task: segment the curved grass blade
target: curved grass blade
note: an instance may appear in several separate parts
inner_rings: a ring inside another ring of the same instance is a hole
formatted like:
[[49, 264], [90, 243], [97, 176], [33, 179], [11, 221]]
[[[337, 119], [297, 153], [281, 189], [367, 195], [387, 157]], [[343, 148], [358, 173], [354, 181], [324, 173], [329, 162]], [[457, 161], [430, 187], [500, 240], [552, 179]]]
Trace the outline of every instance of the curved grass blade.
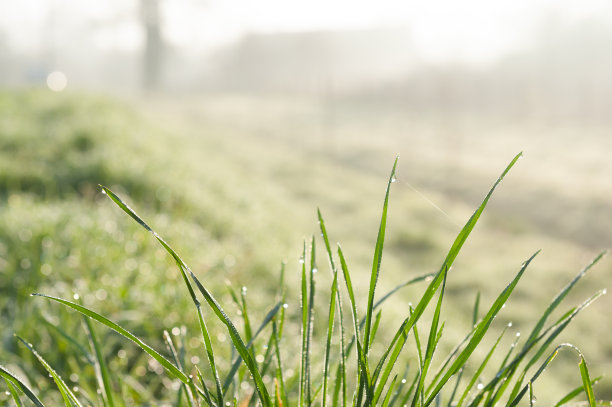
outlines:
[[61, 377], [46, 361], [33, 347], [32, 345], [19, 336], [15, 335], [15, 337], [23, 343], [35, 356], [41, 364], [53, 379], [57, 386], [61, 394], [64, 401], [66, 407], [82, 407], [81, 403], [70, 389], [65, 383]]
[[[585, 391], [584, 385], [582, 385], [574, 389], [556, 403], [555, 403], [553, 407], [559, 407], [565, 405], [570, 401]], [[602, 378], [602, 376], [600, 376], [590, 381], [591, 386], [593, 386], [599, 382]]]
[[460, 354], [434, 388], [428, 397], [425, 406], [431, 404], [444, 385], [467, 361], [470, 356], [484, 336], [493, 320], [502, 307], [506, 302], [527, 268], [531, 262], [540, 251], [536, 251], [528, 260], [524, 262], [520, 270], [516, 276], [512, 281], [502, 292], [498, 297], [486, 315], [478, 325], [472, 337], [465, 348]]
[[555, 358], [558, 354], [560, 350], [564, 348], [568, 348], [577, 352], [583, 361], [582, 355], [578, 348], [573, 345], [568, 343], [564, 343], [557, 346], [541, 365], [534, 375], [530, 379], [528, 384], [524, 386], [522, 390], [513, 398], [509, 399], [512, 400], [508, 403], [508, 407], [515, 407], [520, 401], [524, 396], [528, 390], [530, 385], [540, 376]]
[[92, 350], [95, 355], [95, 362], [94, 366], [101, 395], [106, 404], [111, 407], [115, 406], [110, 377], [108, 369], [98, 340], [90, 320], [88, 317], [82, 316], [85, 323], [86, 330]]
[[45, 407], [44, 405], [38, 398], [25, 382], [17, 377], [12, 373], [5, 368], [4, 366], [0, 365], [0, 375], [4, 378], [6, 382], [26, 395], [30, 401], [32, 401], [35, 406], [40, 407]]
[[122, 327], [103, 316], [83, 306], [60, 298], [38, 293], [31, 295], [46, 298], [64, 305], [75, 310], [84, 315], [95, 320], [113, 330], [133, 342], [154, 359], [159, 362], [172, 377], [181, 380], [183, 383], [188, 384], [190, 380], [187, 376], [151, 347]]
[[308, 308], [306, 346], [306, 403], [310, 406], [314, 397], [312, 393], [311, 372], [311, 365], [310, 361], [311, 351], [311, 344], [314, 320], [315, 285], [314, 275], [317, 270], [316, 265], [316, 252], [314, 236], [312, 236], [310, 250], [311, 255], [310, 258], [310, 266], [308, 284], [309, 295]]
[[[101, 186], [103, 192], [109, 196], [118, 206], [138, 223], [153, 235], [169, 254], [173, 257], [176, 262], [193, 301], [199, 309], [200, 302], [198, 301], [194, 291], [187, 277], [188, 274], [215, 314], [218, 318], [226, 327], [234, 345], [242, 357], [249, 371], [253, 377], [258, 394], [264, 406], [267, 407], [272, 405], [271, 400], [255, 362], [246, 348], [243, 341], [233, 323], [223, 310], [218, 302], [206, 288], [201, 283], [192, 271], [171, 247], [151, 228], [126, 204], [108, 188]], [[201, 317], [199, 321], [204, 321]], [[204, 328], [202, 322], [200, 326]]]
[[395, 174], [399, 156], [395, 160], [395, 161], [389, 178], [384, 200], [381, 218], [374, 254], [368, 294], [368, 301], [366, 311], [366, 318], [363, 343], [363, 349], [364, 355], [368, 355], [371, 342], [370, 334], [373, 312], [375, 290], [379, 275], [381, 266], [384, 242], [386, 226], [388, 204], [391, 184], [395, 179]]

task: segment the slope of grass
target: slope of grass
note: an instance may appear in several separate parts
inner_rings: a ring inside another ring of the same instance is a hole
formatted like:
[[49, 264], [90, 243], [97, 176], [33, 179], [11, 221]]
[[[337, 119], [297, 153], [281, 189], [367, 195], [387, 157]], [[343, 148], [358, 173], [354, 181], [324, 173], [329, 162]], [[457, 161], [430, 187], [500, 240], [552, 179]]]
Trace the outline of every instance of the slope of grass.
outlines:
[[[321, 206], [334, 239], [341, 240], [352, 270], [355, 292], [367, 294], [377, 208], [380, 198], [380, 174], [393, 156], [381, 144], [341, 139], [345, 146], [339, 153], [305, 137], [311, 117], [299, 111], [283, 115], [261, 103], [262, 115], [232, 107], [228, 116], [211, 102], [199, 108], [158, 109], [149, 105], [143, 113], [128, 105], [85, 95], [53, 95], [43, 92], [15, 92], [2, 94], [2, 158], [2, 196], [0, 219], [1, 314], [4, 321], [2, 359], [9, 367], [36, 366], [33, 356], [12, 338], [13, 331], [28, 339], [68, 381], [93, 389], [96, 383], [79, 380], [92, 374], [68, 338], [82, 323], [66, 311], [44, 307], [27, 296], [35, 291], [70, 299], [77, 291], [83, 304], [123, 324], [158, 349], [164, 348], [161, 332], [166, 329], [182, 338], [182, 324], [186, 325], [185, 360], [207, 358], [198, 349], [197, 315], [168, 310], [167, 303], [186, 310], [191, 302], [180, 287], [181, 277], [163, 251], [141, 229], [121, 216], [96, 192], [95, 184], [104, 182], [129, 200], [180, 251], [195, 273], [225, 305], [232, 302], [224, 283], [227, 278], [233, 287], [248, 286], [250, 315], [254, 325], [261, 321], [277, 288], [259, 283], [276, 277], [280, 260], [287, 259], [287, 293], [299, 291], [298, 251], [305, 232], [319, 233], [312, 225], [314, 205]], [[447, 326], [440, 352], [448, 352], [470, 326], [474, 294], [481, 290], [483, 303], [492, 303], [499, 288], [498, 281], [515, 272], [516, 259], [541, 246], [545, 249], [533, 273], [525, 275], [522, 287], [494, 323], [504, 325], [512, 319], [515, 329], [526, 330], [532, 304], [544, 304], [595, 251], [507, 218], [502, 197], [491, 202], [492, 213], [481, 222], [482, 231], [471, 238], [454, 267], [455, 272], [445, 291], [447, 320], [460, 321], [458, 326]], [[432, 271], [475, 204], [457, 196], [451, 186], [419, 184], [409, 157], [403, 155], [389, 216], [395, 220], [388, 225], [384, 263], [387, 279], [381, 279], [379, 292], [383, 293], [409, 277]], [[167, 380], [157, 364], [146, 361], [141, 352], [112, 333], [98, 329], [109, 356], [109, 367], [126, 373], [120, 384], [136, 405], [150, 399], [171, 400], [168, 391], [177, 384]], [[606, 299], [576, 320], [575, 330], [566, 334], [568, 340], [582, 344], [592, 375], [601, 373], [612, 358], [606, 336]], [[546, 388], [555, 396], [576, 383], [575, 361], [570, 355], [567, 367], [540, 378], [540, 400], [547, 400]], [[409, 302], [415, 304], [420, 291], [409, 287], [400, 295], [396, 295], [382, 317], [383, 332], [403, 318]], [[576, 304], [606, 283], [600, 270], [597, 278], [587, 279], [568, 300]], [[229, 353], [229, 338], [222, 325], [213, 322], [209, 328], [212, 338], [221, 341], [220, 355]], [[53, 385], [29, 370], [26, 374], [45, 397], [58, 397]], [[227, 313], [234, 316], [243, 308], [238, 290]], [[289, 302], [288, 324], [296, 324], [298, 302]], [[412, 190], [413, 184], [446, 212], [446, 216]], [[609, 385], [604, 381], [598, 387], [598, 396], [609, 398]], [[315, 333], [325, 332], [328, 323], [319, 319], [314, 324]], [[220, 357], [219, 370], [228, 370], [231, 358]], [[326, 299], [315, 304], [319, 313], [327, 313]], [[435, 158], [425, 171], [436, 179]], [[329, 284], [323, 283], [317, 290], [328, 296]], [[474, 355], [484, 357], [487, 350], [476, 349]], [[313, 352], [322, 351], [321, 344], [313, 343]], [[384, 351], [374, 344], [373, 354]], [[554, 363], [564, 363], [563, 353]], [[594, 332], [585, 338], [581, 331]]]

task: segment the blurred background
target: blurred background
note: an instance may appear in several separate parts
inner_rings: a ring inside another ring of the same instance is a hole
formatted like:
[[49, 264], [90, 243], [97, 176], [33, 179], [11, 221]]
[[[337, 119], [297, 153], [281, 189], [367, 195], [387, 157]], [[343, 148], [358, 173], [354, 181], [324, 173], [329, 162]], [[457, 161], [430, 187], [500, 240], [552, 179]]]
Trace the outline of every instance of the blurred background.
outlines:
[[[97, 184], [110, 185], [150, 221], [229, 304], [226, 286], [248, 286], [255, 314], [263, 315], [273, 301], [276, 287], [260, 283], [277, 275], [280, 261], [286, 261], [289, 290], [295, 294], [302, 240], [317, 232], [316, 207], [324, 213], [332, 240], [342, 242], [359, 289], [365, 293], [386, 178], [396, 155], [400, 156], [397, 180], [392, 189], [389, 227], [380, 293], [414, 276], [437, 270], [454, 238], [508, 162], [521, 150], [526, 154], [499, 189], [449, 276], [446, 345], [451, 348], [469, 329], [475, 293], [482, 292], [482, 304], [489, 304], [533, 251], [543, 249], [498, 322], [499, 327], [513, 320], [515, 331], [528, 330], [558, 290], [603, 249], [612, 247], [612, 4], [608, 1], [512, 1], [282, 0], [109, 0], [105, 2], [56, 0], [5, 0], [0, 15], [0, 313], [2, 330], [0, 362], [21, 371], [44, 392], [50, 387], [45, 376], [27, 368], [36, 364], [13, 340], [14, 331], [53, 354], [58, 371], [84, 369], [62, 333], [77, 331], [80, 320], [28, 294], [37, 291], [68, 297], [78, 293], [85, 302], [161, 345], [161, 331], [185, 324], [197, 359], [197, 328], [179, 309], [190, 306], [171, 263], [147, 235], [98, 194]], [[120, 371], [127, 404], [163, 397], [173, 385], [138, 352], [112, 334], [107, 332], [112, 367]], [[596, 376], [612, 371], [609, 300], [606, 296], [588, 308], [562, 340], [578, 344]], [[548, 406], [580, 383], [576, 359], [563, 354], [534, 390]], [[567, 300], [569, 308], [611, 282], [612, 262], [603, 260]], [[422, 286], [398, 295], [385, 316], [388, 332], [394, 331]], [[604, 378], [595, 390], [598, 398], [612, 399], [612, 381]], [[76, 372], [69, 379], [86, 389]], [[153, 382], [151, 395], [141, 385]]]

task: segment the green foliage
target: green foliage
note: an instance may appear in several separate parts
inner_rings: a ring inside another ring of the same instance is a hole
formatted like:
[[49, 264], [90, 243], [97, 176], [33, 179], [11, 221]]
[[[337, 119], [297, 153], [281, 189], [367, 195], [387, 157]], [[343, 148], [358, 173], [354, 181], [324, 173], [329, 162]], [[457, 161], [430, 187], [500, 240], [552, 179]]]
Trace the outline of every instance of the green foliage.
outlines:
[[[266, 282], [272, 294], [264, 299], [270, 308], [255, 331], [253, 322], [257, 320], [247, 302], [245, 289], [238, 295], [230, 289], [235, 304], [239, 306], [241, 318], [232, 318], [209, 289], [167, 242], [109, 188], [102, 187], [103, 192], [153, 238], [176, 265], [190, 304], [157, 304], [170, 312], [189, 313], [203, 335], [194, 348], [209, 362], [202, 374], [198, 359], [184, 360], [186, 334], [179, 329], [173, 333], [179, 342], [176, 347], [169, 334], [164, 334], [167, 356], [128, 330], [121, 321], [116, 322], [87, 306], [52, 295], [38, 294], [39, 298], [62, 304], [61, 308], [40, 307], [53, 313], [66, 313], [63, 323], [80, 322], [73, 310], [86, 317], [85, 329], [91, 348], [90, 353], [67, 325], [54, 325], [83, 356], [80, 363], [90, 368], [80, 371], [88, 374], [79, 392], [71, 388], [30, 342], [21, 341], [53, 378], [61, 396], [49, 390], [42, 399], [51, 406], [61, 400], [67, 406], [86, 404], [112, 407], [117, 399], [152, 404], [158, 396], [153, 389], [137, 388], [129, 372], [107, 364], [107, 343], [98, 339], [92, 320], [118, 333], [133, 346], [135, 353], [146, 354], [153, 370], [166, 373], [165, 401], [171, 396], [174, 406], [223, 405], [273, 405], [392, 406], [407, 405], [422, 407], [441, 404], [470, 406], [517, 405], [529, 394], [527, 402], [533, 403], [538, 379], [563, 348], [576, 351], [580, 359], [576, 375], [581, 377], [582, 387], [560, 398], [564, 403], [583, 393], [589, 405], [594, 407], [596, 403], [590, 376], [585, 359], [575, 346], [563, 343], [549, 353], [553, 342], [579, 312], [604, 293], [598, 292], [578, 307], [572, 307], [550, 324], [548, 319], [585, 272], [602, 258], [602, 253], [559, 293], [540, 317], [535, 313], [529, 316], [536, 324], [519, 351], [515, 340], [499, 363], [493, 356], [505, 345], [501, 340], [508, 327], [502, 327], [492, 348], [484, 348], [483, 339], [495, 328], [494, 320], [505, 305], [537, 253], [528, 258], [493, 302], [482, 318], [478, 319], [480, 300], [476, 301], [473, 327], [455, 349], [443, 357], [440, 342], [445, 329], [443, 303], [453, 264], [478, 221], [497, 186], [520, 158], [520, 153], [511, 161], [459, 233], [435, 275], [417, 276], [376, 298], [376, 290], [381, 272], [390, 193], [395, 176], [397, 159], [388, 181], [375, 248], [367, 296], [356, 295], [347, 260], [339, 245], [336, 258], [331, 247], [323, 215], [318, 211], [319, 224], [331, 272], [330, 290], [326, 292], [317, 285], [325, 282], [318, 272], [316, 238], [312, 238], [309, 247], [304, 243], [301, 260], [301, 311], [288, 316], [294, 322], [286, 326], [284, 270], [278, 283]], [[382, 326], [381, 312], [387, 299], [404, 287], [420, 281], [429, 282], [414, 307], [407, 310], [394, 336], [379, 333], [394, 331]], [[22, 397], [43, 406], [25, 379], [0, 366], [0, 372], [14, 401], [19, 404]], [[219, 324], [230, 339], [230, 357], [216, 350], [223, 346], [208, 328], [214, 323]], [[325, 294], [327, 315], [321, 318], [315, 303], [318, 293]], [[35, 377], [34, 369], [24, 358], [20, 369]], [[344, 316], [342, 304], [348, 295], [350, 315]], [[344, 317], [352, 318], [352, 330], [344, 330]], [[135, 288], [148, 290], [145, 276]], [[419, 329], [429, 328], [429, 334], [420, 340]], [[486, 355], [481, 361], [475, 352], [482, 347]], [[409, 353], [405, 345], [414, 342], [415, 350]], [[77, 366], [61, 366], [61, 371], [68, 372]], [[432, 311], [428, 306], [437, 294], [437, 301]], [[324, 327], [322, 334], [316, 330], [320, 319]], [[365, 308], [365, 316], [359, 316], [359, 306]], [[347, 291], [341, 289], [340, 274]], [[296, 371], [287, 367], [295, 362]], [[299, 357], [293, 357], [299, 347]], [[463, 381], [464, 371], [469, 380]]]

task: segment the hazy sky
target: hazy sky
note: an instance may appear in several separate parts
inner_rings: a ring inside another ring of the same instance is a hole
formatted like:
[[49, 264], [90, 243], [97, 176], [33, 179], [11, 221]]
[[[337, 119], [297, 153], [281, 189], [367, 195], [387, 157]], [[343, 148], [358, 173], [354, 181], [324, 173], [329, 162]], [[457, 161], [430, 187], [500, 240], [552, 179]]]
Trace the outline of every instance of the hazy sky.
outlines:
[[[432, 60], [452, 59], [477, 62], [488, 60], [527, 41], [544, 18], [552, 16], [568, 23], [587, 18], [609, 18], [612, 22], [612, 0], [421, 0], [160, 0], [164, 15], [164, 30], [167, 41], [179, 47], [195, 47], [203, 51], [235, 39], [244, 33], [376, 27], [381, 26], [407, 27], [411, 32], [417, 49], [422, 58]], [[58, 41], [68, 41], [82, 35], [90, 37], [98, 47], [129, 50], [138, 48], [142, 42], [142, 32], [138, 24], [139, 0], [2, 0], [4, 12], [0, 13], [0, 36], [15, 50], [36, 52], [41, 42], [48, 41], [50, 34]]]

